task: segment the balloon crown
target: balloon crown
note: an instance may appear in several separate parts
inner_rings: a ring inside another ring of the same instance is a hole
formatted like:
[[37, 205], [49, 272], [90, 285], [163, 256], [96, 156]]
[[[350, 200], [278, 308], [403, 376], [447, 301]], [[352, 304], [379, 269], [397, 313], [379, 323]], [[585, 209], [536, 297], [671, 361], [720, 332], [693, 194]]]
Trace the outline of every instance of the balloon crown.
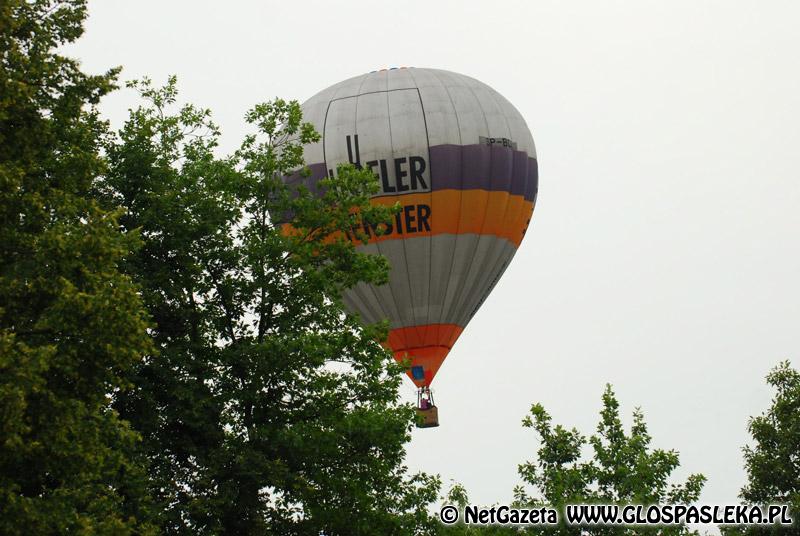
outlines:
[[370, 73], [381, 72], [392, 70], [403, 69], [412, 68], [414, 67], [410, 67], [403, 66], [399, 67], [393, 67], [385, 68], [377, 70], [370, 71]]

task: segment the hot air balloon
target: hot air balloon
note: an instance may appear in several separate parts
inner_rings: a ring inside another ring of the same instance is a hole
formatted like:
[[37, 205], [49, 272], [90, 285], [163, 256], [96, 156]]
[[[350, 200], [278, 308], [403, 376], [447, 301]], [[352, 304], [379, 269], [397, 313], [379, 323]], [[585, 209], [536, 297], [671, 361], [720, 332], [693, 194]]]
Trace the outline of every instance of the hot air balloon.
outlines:
[[372, 169], [378, 175], [381, 189], [370, 201], [375, 204], [403, 206], [381, 237], [371, 233], [369, 243], [356, 242], [359, 251], [386, 256], [390, 264], [389, 283], [380, 287], [361, 283], [344, 294], [345, 306], [368, 323], [389, 319], [390, 331], [387, 342], [398, 361], [410, 360], [409, 376], [419, 389], [418, 398], [424, 425], [438, 425], [434, 409], [429, 388], [450, 350], [504, 272], [523, 239], [533, 212], [539, 185], [534, 141], [525, 121], [512, 104], [492, 88], [472, 78], [444, 70], [421, 68], [397, 68], [375, 71], [349, 79], [324, 89], [302, 104], [304, 120], [313, 123], [322, 136], [320, 142], [305, 147], [305, 159], [312, 174], [306, 178], [294, 177], [291, 182], [304, 181], [311, 190], [320, 179], [334, 174], [338, 164], [347, 162]]

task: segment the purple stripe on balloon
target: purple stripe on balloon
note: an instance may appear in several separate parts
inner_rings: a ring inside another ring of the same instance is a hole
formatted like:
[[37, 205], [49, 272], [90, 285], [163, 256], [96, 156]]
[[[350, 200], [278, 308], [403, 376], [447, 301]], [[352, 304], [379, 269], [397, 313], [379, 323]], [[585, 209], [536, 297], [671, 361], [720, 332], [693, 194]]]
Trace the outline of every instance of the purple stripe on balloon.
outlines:
[[431, 181], [433, 190], [451, 189], [482, 189], [490, 191], [507, 191], [513, 195], [524, 195], [526, 200], [533, 200], [538, 186], [538, 174], [536, 170], [536, 159], [529, 157], [526, 152], [513, 150], [506, 147], [481, 144], [460, 146], [448, 144], [430, 147], [431, 170], [432, 176]]
[[538, 192], [538, 164], [537, 160], [533, 158], [529, 158], [530, 163], [528, 169], [528, 180], [526, 181], [525, 194], [525, 199], [534, 202]]
[[507, 148], [496, 146], [491, 146], [490, 190], [495, 191], [509, 191], [511, 188], [513, 175], [514, 159], [514, 152]]
[[524, 187], [526, 183], [528, 175], [528, 171], [530, 166], [530, 160], [525, 152], [521, 151], [514, 151], [512, 177], [511, 186], [509, 190], [512, 195], [524, 195]]
[[[431, 189], [435, 191], [447, 189], [481, 189], [491, 191], [507, 191], [513, 195], [524, 195], [525, 200], [534, 201], [538, 190], [538, 168], [536, 159], [528, 156], [526, 152], [513, 150], [507, 147], [478, 144], [461, 146], [448, 144], [430, 147], [430, 155]], [[310, 172], [310, 176], [304, 177], [298, 171], [285, 178], [286, 183], [292, 186], [303, 185], [316, 194], [323, 193], [317, 183], [328, 175], [324, 162], [307, 165]]]
[[306, 173], [310, 172], [309, 176], [303, 176], [303, 172], [299, 170], [284, 178], [284, 182], [289, 186], [296, 187], [302, 185], [309, 189], [308, 190], [316, 195], [320, 195], [323, 193], [319, 185], [320, 180], [327, 176], [327, 171], [324, 163], [315, 163], [307, 166], [308, 170]]
[[[461, 167], [461, 189], [489, 189], [491, 182], [490, 176], [491, 166], [491, 147], [488, 145], [476, 145], [478, 146], [456, 147], [461, 153], [462, 164]], [[439, 182], [439, 177], [450, 177], [453, 175], [447, 170], [440, 167], [437, 170], [435, 161], [432, 155], [431, 160], [431, 167], [436, 170], [431, 179], [432, 184]], [[437, 184], [434, 189], [441, 189]]]

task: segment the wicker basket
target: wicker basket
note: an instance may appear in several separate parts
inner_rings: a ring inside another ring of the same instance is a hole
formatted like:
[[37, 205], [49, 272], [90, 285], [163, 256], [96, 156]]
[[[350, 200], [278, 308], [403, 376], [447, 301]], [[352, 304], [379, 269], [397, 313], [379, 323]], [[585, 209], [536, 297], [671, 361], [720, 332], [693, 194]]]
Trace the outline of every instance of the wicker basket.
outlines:
[[439, 427], [438, 416], [438, 410], [435, 405], [425, 409], [417, 408], [417, 427], [422, 428], [435, 427]]

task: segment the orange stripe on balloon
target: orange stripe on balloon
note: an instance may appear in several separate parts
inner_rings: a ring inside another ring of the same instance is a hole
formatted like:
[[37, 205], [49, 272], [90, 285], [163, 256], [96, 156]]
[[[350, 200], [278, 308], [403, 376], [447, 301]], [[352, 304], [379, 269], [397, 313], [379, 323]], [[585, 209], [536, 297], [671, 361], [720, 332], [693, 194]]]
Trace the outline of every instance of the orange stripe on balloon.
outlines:
[[[398, 202], [402, 208], [400, 213], [393, 221], [392, 233], [380, 236], [370, 233], [369, 243], [442, 234], [471, 234], [492, 235], [507, 240], [517, 248], [523, 237], [533, 210], [533, 202], [525, 200], [522, 195], [512, 195], [505, 191], [476, 190], [442, 190], [417, 194], [378, 197], [371, 200], [374, 205], [391, 206]], [[420, 223], [421, 205], [430, 207], [430, 213], [427, 219], [427, 227]], [[405, 207], [409, 207], [410, 223], [415, 232], [407, 232]], [[283, 224], [284, 233], [293, 233], [290, 224]], [[399, 217], [402, 233], [396, 230]], [[331, 236], [331, 241], [341, 235]]]
[[[463, 331], [463, 327], [453, 324], [425, 324], [427, 325], [396, 328], [390, 331], [386, 342], [390, 348], [395, 351], [402, 350], [407, 350], [420, 347], [431, 346], [443, 346], [451, 348], [457, 339]], [[428, 328], [423, 330], [419, 328]], [[420, 336], [419, 333], [425, 333]]]

